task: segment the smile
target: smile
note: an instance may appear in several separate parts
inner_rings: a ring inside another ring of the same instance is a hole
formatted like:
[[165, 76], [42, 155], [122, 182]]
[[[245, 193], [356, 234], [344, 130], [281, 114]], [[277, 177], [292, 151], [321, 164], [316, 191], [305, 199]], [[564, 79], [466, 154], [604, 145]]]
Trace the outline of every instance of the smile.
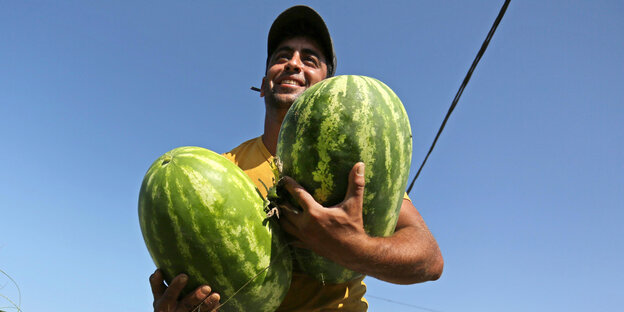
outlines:
[[289, 79], [285, 79], [280, 82], [281, 85], [287, 85], [298, 86], [302, 86], [303, 84], [297, 81]]

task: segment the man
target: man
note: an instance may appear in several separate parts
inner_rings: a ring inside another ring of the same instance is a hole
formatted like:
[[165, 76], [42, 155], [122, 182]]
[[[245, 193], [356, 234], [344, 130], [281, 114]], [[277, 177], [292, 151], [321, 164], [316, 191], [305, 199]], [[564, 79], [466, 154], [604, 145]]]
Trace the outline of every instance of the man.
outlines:
[[[364, 231], [362, 217], [362, 198], [365, 186], [364, 177], [365, 163], [356, 163], [349, 176], [349, 186], [343, 202], [334, 207], [323, 207], [293, 179], [285, 177], [282, 184], [305, 210], [297, 215], [289, 209], [281, 209], [280, 223], [283, 229], [298, 240], [293, 245], [302, 248], [306, 248], [350, 269], [396, 284], [409, 284], [438, 279], [442, 272], [443, 260], [436, 242], [419, 213], [407, 197], [403, 200], [395, 233], [389, 237], [370, 237]], [[272, 172], [269, 164], [275, 154], [280, 127], [287, 110], [301, 93], [311, 86], [335, 73], [336, 63], [332, 41], [323, 19], [311, 8], [304, 6], [296, 6], [284, 11], [274, 22], [268, 35], [267, 64], [260, 92], [265, 101], [265, 119], [263, 135], [242, 144], [224, 155], [244, 170], [255, 181], [261, 180], [267, 185], [272, 185]], [[300, 272], [294, 272], [290, 289], [278, 311], [367, 311], [368, 305], [363, 296], [366, 289], [361, 278], [342, 284], [324, 284]], [[157, 270], [150, 278], [154, 299], [154, 311], [188, 311], [201, 303], [201, 311], [209, 311], [219, 306], [220, 296], [205, 285], [178, 301], [178, 296], [188, 277], [182, 274], [173, 279], [168, 289], [164, 284], [161, 272]], [[259, 190], [266, 196], [265, 188], [256, 181]]]

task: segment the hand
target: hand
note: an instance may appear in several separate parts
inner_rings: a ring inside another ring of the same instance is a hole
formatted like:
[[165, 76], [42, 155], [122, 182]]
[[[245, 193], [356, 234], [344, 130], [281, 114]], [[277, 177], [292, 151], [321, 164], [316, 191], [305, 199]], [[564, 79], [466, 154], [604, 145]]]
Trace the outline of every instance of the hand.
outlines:
[[187, 284], [188, 278], [185, 274], [181, 274], [175, 277], [169, 285], [169, 288], [165, 285], [161, 270], [156, 270], [149, 279], [154, 299], [154, 312], [179, 312], [202, 311], [215, 311], [219, 306], [220, 295], [211, 291], [211, 288], [207, 285], [200, 286], [193, 292], [189, 294], [179, 301], [177, 300], [182, 290]]
[[390, 237], [371, 237], [366, 234], [363, 226], [362, 207], [365, 182], [363, 163], [357, 163], [352, 169], [349, 175], [349, 184], [344, 200], [338, 205], [326, 208], [321, 205], [300, 185], [291, 178], [287, 177], [280, 181], [304, 211], [297, 213], [291, 204], [283, 204], [285, 209], [281, 209], [282, 218], [279, 219], [283, 229], [299, 240], [291, 244], [296, 247], [306, 248], [347, 268], [389, 282], [399, 284], [410, 284], [438, 279], [442, 273], [443, 261], [438, 245], [418, 211], [409, 200], [403, 199], [395, 231]]
[[285, 203], [281, 210], [283, 217], [279, 219], [284, 230], [299, 240], [291, 244], [296, 247], [310, 249], [318, 254], [343, 265], [352, 261], [357, 251], [364, 242], [370, 238], [364, 231], [362, 212], [363, 195], [365, 183], [364, 175], [365, 165], [361, 161], [354, 165], [349, 175], [349, 184], [344, 200], [340, 203], [332, 207], [324, 207], [320, 204], [300, 185], [293, 179], [289, 177], [284, 177], [281, 182], [283, 186], [292, 196], [304, 211], [297, 213], [292, 205]]

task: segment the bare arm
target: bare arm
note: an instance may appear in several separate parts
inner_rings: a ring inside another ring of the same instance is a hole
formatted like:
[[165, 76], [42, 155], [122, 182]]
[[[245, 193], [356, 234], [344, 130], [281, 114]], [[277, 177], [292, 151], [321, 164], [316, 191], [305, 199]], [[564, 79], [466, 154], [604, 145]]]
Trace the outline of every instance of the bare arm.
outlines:
[[363, 248], [354, 255], [356, 260], [353, 260], [352, 269], [386, 281], [398, 284], [409, 284], [423, 282], [431, 280], [436, 280], [441, 276], [443, 268], [443, 259], [437, 243], [427, 227], [421, 215], [409, 200], [404, 199], [401, 208], [395, 233], [389, 237], [375, 237], [366, 239]]
[[344, 201], [334, 207], [324, 207], [317, 203], [311, 195], [292, 179], [287, 177], [284, 180], [284, 186], [299, 203], [304, 210], [302, 213], [296, 214], [289, 209], [282, 209], [284, 217], [280, 219], [283, 228], [299, 240], [294, 246], [309, 249], [335, 262], [355, 271], [389, 282], [399, 284], [410, 284], [439, 279], [443, 268], [443, 260], [438, 245], [419, 213], [409, 200], [403, 200], [395, 233], [388, 237], [370, 237], [364, 232], [362, 214], [362, 201], [364, 190], [364, 163], [358, 163], [353, 168], [349, 177], [349, 186]]

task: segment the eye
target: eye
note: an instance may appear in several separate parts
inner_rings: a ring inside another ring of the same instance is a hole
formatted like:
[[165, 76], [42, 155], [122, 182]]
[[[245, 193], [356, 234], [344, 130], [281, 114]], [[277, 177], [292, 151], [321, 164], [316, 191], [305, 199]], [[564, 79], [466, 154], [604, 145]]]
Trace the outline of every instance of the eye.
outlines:
[[317, 57], [313, 55], [309, 55], [304, 57], [303, 61], [307, 66], [314, 67], [318, 67], [319, 65], [319, 61]]
[[274, 55], [275, 62], [281, 63], [282, 62], [287, 62], [291, 57], [291, 53], [290, 53], [283, 51], [278, 53]]

